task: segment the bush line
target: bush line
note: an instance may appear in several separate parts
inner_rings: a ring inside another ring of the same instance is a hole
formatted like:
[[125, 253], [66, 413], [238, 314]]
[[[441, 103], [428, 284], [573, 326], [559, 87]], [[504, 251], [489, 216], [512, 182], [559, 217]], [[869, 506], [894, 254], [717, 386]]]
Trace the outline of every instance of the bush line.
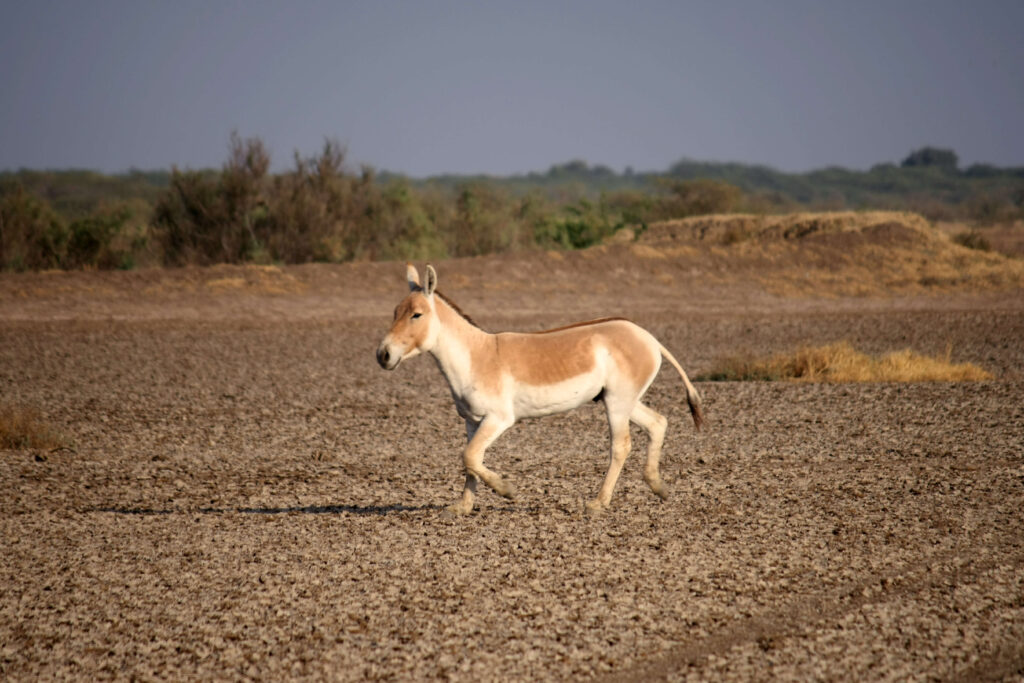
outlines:
[[[850, 208], [902, 209], [920, 213], [932, 220], [974, 220], [980, 224], [1024, 219], [1024, 169], [974, 165], [960, 172], [954, 152], [926, 147], [911, 154], [899, 167], [883, 163], [866, 172], [827, 169], [801, 174], [785, 174], [765, 167], [680, 161], [664, 175], [614, 171], [577, 160], [552, 167], [547, 173], [503, 178], [442, 176], [418, 182], [394, 175], [378, 176], [372, 168], [349, 169], [342, 146], [328, 139], [318, 155], [306, 158], [296, 154], [291, 170], [272, 175], [270, 156], [261, 140], [231, 135], [227, 160], [219, 171], [132, 172], [118, 177], [82, 171], [0, 173], [0, 270], [132, 268], [136, 266], [229, 263], [290, 263], [458, 257], [525, 249], [577, 249], [597, 244], [620, 228], [629, 225], [638, 236], [654, 221], [723, 212], [769, 213]], [[988, 242], [975, 230], [955, 237], [964, 246], [987, 250]]]
[[139, 199], [101, 201], [88, 215], [60, 214], [45, 200], [13, 181], [0, 188], [0, 268], [11, 270], [132, 268], [137, 265], [206, 265], [218, 263], [291, 263], [459, 257], [526, 249], [574, 249], [595, 245], [625, 225], [644, 226], [651, 221], [741, 209], [742, 192], [727, 183], [709, 180], [664, 181], [653, 192], [621, 191], [603, 193], [595, 200], [581, 191], [559, 198], [537, 191], [515, 194], [491, 182], [470, 179], [450, 187], [439, 184], [418, 185], [397, 176], [381, 181], [369, 166], [354, 172], [346, 167], [344, 149], [328, 140], [319, 154], [306, 159], [296, 154], [292, 170], [271, 175], [269, 155], [261, 139], [231, 136], [228, 159], [219, 172], [172, 169], [166, 188], [149, 203]]

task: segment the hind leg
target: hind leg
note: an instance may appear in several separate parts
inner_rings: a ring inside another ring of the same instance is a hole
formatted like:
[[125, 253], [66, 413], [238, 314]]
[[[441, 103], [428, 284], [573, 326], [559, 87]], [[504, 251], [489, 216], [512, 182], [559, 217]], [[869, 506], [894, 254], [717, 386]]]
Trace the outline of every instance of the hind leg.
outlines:
[[586, 505], [587, 512], [591, 514], [597, 514], [609, 506], [612, 493], [631, 448], [631, 439], [630, 434], [628, 412], [615, 410], [606, 399], [606, 404], [611, 434], [611, 450], [609, 466], [606, 476], [597, 497]]
[[649, 441], [647, 459], [644, 471], [644, 478], [653, 492], [664, 500], [668, 494], [664, 483], [661, 478], [659, 466], [662, 446], [667, 426], [667, 419], [662, 415], [638, 402], [633, 409], [630, 415], [630, 419], [642, 427], [648, 433]]

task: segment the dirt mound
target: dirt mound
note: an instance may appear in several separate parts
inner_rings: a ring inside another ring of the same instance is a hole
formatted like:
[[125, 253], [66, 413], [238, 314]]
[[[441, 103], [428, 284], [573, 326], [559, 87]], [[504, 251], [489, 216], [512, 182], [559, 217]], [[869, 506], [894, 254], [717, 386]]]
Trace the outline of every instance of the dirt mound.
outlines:
[[623, 231], [610, 242], [618, 249], [628, 249], [635, 257], [681, 262], [724, 280], [752, 281], [772, 294], [786, 296], [855, 296], [1011, 289], [1024, 286], [1024, 262], [1000, 254], [970, 249], [954, 242], [947, 233], [935, 228], [920, 216], [907, 212], [856, 212], [804, 213], [770, 216], [742, 215], [713, 215], [653, 224], [644, 232]]
[[931, 243], [941, 235], [922, 217], [914, 213], [873, 211], [869, 212], [831, 212], [772, 215], [739, 214], [702, 216], [653, 224], [638, 237], [638, 242], [656, 244], [687, 242], [729, 245], [748, 240], [763, 241], [812, 239], [820, 241], [829, 237], [861, 235], [869, 237], [879, 235], [879, 227], [886, 227], [882, 232], [889, 234], [898, 234], [902, 242], [915, 242], [921, 246]]

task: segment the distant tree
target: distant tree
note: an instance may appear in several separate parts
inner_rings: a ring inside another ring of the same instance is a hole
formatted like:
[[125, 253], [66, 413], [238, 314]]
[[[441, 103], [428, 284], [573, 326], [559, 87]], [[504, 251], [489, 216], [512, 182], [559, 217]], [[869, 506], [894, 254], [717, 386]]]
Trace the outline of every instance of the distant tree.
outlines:
[[548, 178], [558, 178], [568, 176], [578, 176], [587, 174], [590, 170], [589, 166], [586, 161], [577, 159], [560, 164], [557, 164], [550, 167], [546, 174]]
[[668, 178], [660, 181], [661, 185], [670, 192], [670, 196], [662, 204], [662, 208], [666, 213], [664, 218], [680, 218], [688, 216], [731, 212], [742, 198], [742, 193], [740, 189], [728, 183], [712, 179], [680, 180]]
[[958, 163], [958, 158], [956, 154], [953, 150], [943, 149], [931, 147], [925, 147], [912, 152], [901, 163], [901, 167], [937, 167], [948, 170], [956, 170]]

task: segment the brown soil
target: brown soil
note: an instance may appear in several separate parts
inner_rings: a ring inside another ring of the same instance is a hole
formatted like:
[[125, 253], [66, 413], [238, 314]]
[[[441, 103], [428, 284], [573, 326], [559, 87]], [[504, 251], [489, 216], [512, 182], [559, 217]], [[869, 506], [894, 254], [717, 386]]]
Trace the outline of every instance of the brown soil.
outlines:
[[[460, 445], [464, 434], [442, 379], [428, 358], [386, 373], [374, 363], [374, 349], [404, 291], [401, 264], [0, 275], [0, 403], [35, 408], [69, 445], [54, 450], [0, 450], [0, 679], [996, 679], [1024, 676], [1024, 295], [1011, 278], [894, 284], [892, 293], [850, 296], [842, 268], [871, 270], [871, 263], [850, 261], [839, 269], [831, 287], [800, 259], [816, 253], [822, 263], [882, 241], [890, 248], [924, 248], [897, 228], [874, 228], [877, 240], [839, 236], [832, 250], [805, 238], [778, 238], [785, 248], [648, 238], [579, 253], [525, 255], [439, 263], [440, 287], [486, 329], [534, 330], [605, 314], [627, 316], [648, 327], [694, 376], [722, 353], [773, 352], [844, 339], [872, 354], [908, 347], [985, 367], [996, 381], [950, 384], [699, 383], [708, 416], [707, 431], [694, 434], [678, 378], [664, 371], [648, 394], [648, 402], [670, 419], [662, 472], [672, 489], [669, 501], [653, 496], [640, 476], [645, 437], [639, 432], [610, 509], [596, 521], [581, 514], [599, 486], [607, 457], [607, 427], [600, 406], [515, 426], [489, 451], [488, 463], [519, 487], [515, 502], [484, 490], [468, 518], [441, 514], [461, 489]], [[819, 281], [813, 293], [785, 290]]]

